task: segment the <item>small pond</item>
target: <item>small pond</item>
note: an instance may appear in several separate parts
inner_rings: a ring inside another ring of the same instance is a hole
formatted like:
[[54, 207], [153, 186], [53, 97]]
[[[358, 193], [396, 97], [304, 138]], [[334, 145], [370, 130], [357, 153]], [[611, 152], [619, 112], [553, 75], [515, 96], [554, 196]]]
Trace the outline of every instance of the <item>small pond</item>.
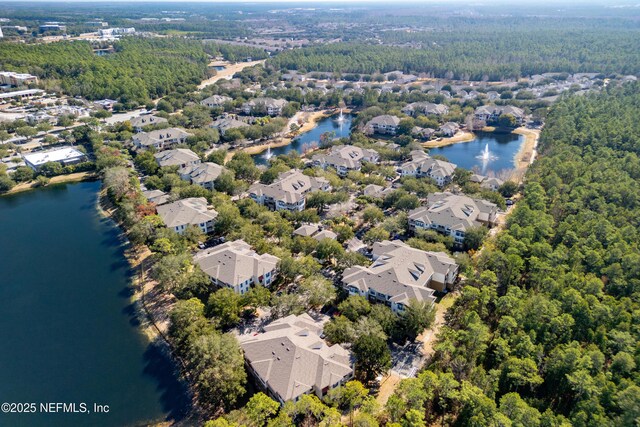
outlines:
[[484, 174], [491, 172], [496, 173], [506, 170], [514, 169], [515, 165], [514, 159], [520, 149], [525, 138], [521, 135], [510, 133], [505, 134], [501, 133], [480, 132], [476, 132], [476, 138], [472, 141], [454, 144], [438, 148], [433, 148], [428, 151], [432, 155], [442, 155], [457, 166]]
[[338, 120], [338, 116], [327, 117], [320, 120], [315, 128], [307, 132], [303, 133], [293, 140], [291, 144], [284, 146], [273, 148], [268, 152], [266, 151], [253, 156], [255, 163], [259, 165], [267, 164], [268, 160], [271, 156], [275, 156], [289, 153], [291, 151], [296, 151], [301, 154], [318, 145], [321, 135], [326, 132], [334, 132], [336, 138], [347, 137], [350, 135], [351, 122], [355, 116], [349, 114], [345, 114], [342, 121]]

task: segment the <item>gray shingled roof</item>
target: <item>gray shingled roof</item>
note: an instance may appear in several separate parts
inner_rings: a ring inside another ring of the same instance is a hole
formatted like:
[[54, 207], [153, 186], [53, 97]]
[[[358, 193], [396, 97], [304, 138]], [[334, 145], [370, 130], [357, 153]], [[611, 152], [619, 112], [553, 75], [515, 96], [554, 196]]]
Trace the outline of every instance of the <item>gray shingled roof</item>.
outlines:
[[176, 128], [168, 128], [166, 129], [156, 130], [149, 132], [143, 132], [136, 134], [133, 138], [134, 141], [143, 146], [150, 146], [163, 141], [167, 140], [178, 139], [182, 139], [187, 137], [191, 135], [191, 134], [180, 129]]
[[382, 115], [372, 118], [368, 123], [367, 121], [366, 128], [373, 125], [384, 126], [398, 126], [400, 120], [398, 117], [390, 115]]
[[319, 224], [305, 224], [294, 230], [293, 234], [296, 235], [307, 237], [309, 237], [317, 233], [320, 228]]
[[233, 101], [231, 100], [233, 99], [227, 96], [215, 95], [213, 95], [201, 101], [201, 104], [204, 105], [212, 104], [213, 105], [221, 105], [227, 102]]
[[409, 104], [402, 109], [403, 112], [410, 112], [415, 111], [422, 112], [426, 114], [430, 114], [441, 115], [447, 114], [449, 110], [447, 106], [442, 104], [438, 104], [426, 102], [416, 102]]
[[378, 153], [374, 150], [364, 149], [360, 147], [348, 145], [336, 145], [338, 146], [333, 146], [327, 154], [320, 154], [313, 156], [312, 160], [330, 165], [335, 167], [342, 166], [351, 169], [355, 169], [361, 167], [361, 162], [370, 159], [374, 159], [378, 157]]
[[284, 99], [277, 99], [266, 97], [259, 97], [250, 100], [243, 104], [243, 108], [246, 106], [254, 107], [261, 104], [267, 107], [276, 108], [280, 108], [284, 107], [288, 102]]
[[133, 118], [129, 121], [134, 128], [140, 128], [146, 126], [158, 124], [162, 123], [166, 123], [169, 121], [162, 117], [146, 114], [148, 115], [142, 115], [138, 117]]
[[203, 196], [199, 198], [188, 198], [159, 206], [156, 209], [166, 226], [172, 228], [184, 225], [196, 225], [213, 220], [217, 217], [217, 213], [213, 208], [209, 207], [207, 201]]
[[411, 151], [412, 160], [401, 165], [401, 170], [419, 170], [424, 174], [428, 174], [432, 176], [440, 176], [445, 177], [453, 175], [454, 172], [457, 166], [456, 164], [437, 159], [431, 158], [427, 153], [417, 150]]
[[453, 230], [459, 230], [463, 231], [470, 227], [477, 226], [487, 223], [490, 219], [497, 211], [497, 206], [493, 203], [480, 199], [476, 199], [463, 195], [457, 195], [447, 192], [443, 193], [435, 193], [428, 196], [427, 206], [417, 208], [409, 212], [408, 216], [409, 220], [420, 221], [426, 224], [436, 224], [449, 227]]
[[147, 200], [158, 205], [164, 204], [169, 201], [169, 195], [163, 191], [155, 189], [157, 190], [149, 190], [143, 191], [143, 194]]
[[189, 165], [179, 169], [178, 173], [181, 175], [189, 176], [192, 182], [200, 184], [213, 181], [219, 177], [227, 169], [222, 166], [211, 162], [207, 162], [195, 165]]
[[314, 392], [332, 386], [353, 374], [349, 352], [339, 345], [328, 346], [320, 337], [322, 324], [313, 320], [308, 314], [297, 316], [292, 315], [275, 321], [265, 327], [264, 332], [256, 335], [240, 335], [239, 340], [248, 363], [256, 373], [282, 401], [292, 400], [306, 393]]
[[488, 105], [476, 107], [475, 114], [486, 114], [490, 115], [495, 114], [497, 115], [508, 114], [512, 115], [517, 118], [521, 118], [524, 117], [524, 110], [510, 105], [504, 106]]
[[223, 117], [216, 120], [209, 125], [210, 127], [218, 129], [224, 133], [227, 129], [246, 127], [250, 125], [246, 123], [235, 119], [227, 117]]
[[200, 159], [198, 155], [190, 149], [179, 148], [177, 149], [169, 150], [160, 152], [153, 154], [159, 166], [163, 167], [174, 166], [178, 166], [195, 161], [199, 161]]
[[279, 174], [278, 179], [271, 184], [264, 184], [260, 183], [252, 185], [249, 189], [249, 193], [259, 195], [265, 195], [274, 199], [283, 201], [287, 203], [297, 203], [307, 192], [318, 190], [329, 183], [324, 177], [312, 177], [305, 175], [300, 171], [295, 169]]
[[194, 260], [206, 274], [215, 279], [234, 286], [240, 284], [253, 277], [259, 277], [268, 272], [275, 270], [280, 259], [270, 254], [257, 254], [251, 247], [251, 246], [242, 240], [237, 240], [201, 251], [194, 256]]
[[434, 290], [428, 287], [432, 281], [442, 284], [446, 282], [446, 275], [458, 269], [455, 261], [442, 252], [428, 252], [413, 248], [397, 240], [374, 243], [373, 254], [376, 259], [370, 267], [355, 266], [345, 270], [342, 281], [345, 285], [354, 287], [362, 291], [372, 290], [390, 296], [392, 301], [407, 304], [411, 299], [435, 301]]

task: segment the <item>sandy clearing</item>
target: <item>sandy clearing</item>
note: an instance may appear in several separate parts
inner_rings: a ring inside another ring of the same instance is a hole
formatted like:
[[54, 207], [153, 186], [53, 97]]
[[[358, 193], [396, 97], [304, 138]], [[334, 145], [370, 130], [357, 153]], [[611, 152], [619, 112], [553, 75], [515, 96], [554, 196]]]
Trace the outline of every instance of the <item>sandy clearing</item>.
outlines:
[[218, 71], [216, 75], [208, 79], [202, 81], [198, 88], [198, 89], [202, 89], [207, 86], [211, 85], [222, 79], [231, 79], [234, 74], [246, 68], [265, 63], [265, 60], [258, 60], [258, 61], [235, 63], [237, 64], [227, 65], [225, 69]]

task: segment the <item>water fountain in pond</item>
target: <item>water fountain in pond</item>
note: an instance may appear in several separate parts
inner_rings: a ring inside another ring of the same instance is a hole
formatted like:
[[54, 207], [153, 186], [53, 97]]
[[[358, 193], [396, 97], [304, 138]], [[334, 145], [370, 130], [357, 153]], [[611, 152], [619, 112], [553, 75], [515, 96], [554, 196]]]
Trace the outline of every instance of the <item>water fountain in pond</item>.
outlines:
[[482, 160], [487, 160], [488, 162], [490, 155], [489, 149], [488, 147], [488, 143], [487, 145], [486, 143], [485, 148], [482, 154]]
[[340, 135], [341, 137], [342, 135], [343, 127], [345, 123], [345, 117], [341, 108], [339, 112], [339, 115], [335, 120], [339, 127]]
[[267, 150], [263, 157], [268, 161], [273, 155], [271, 151], [271, 147], [269, 145], [267, 149]]
[[482, 162], [482, 173], [485, 173], [489, 162], [497, 159], [497, 156], [491, 154], [489, 150], [489, 146], [490, 145], [486, 144], [484, 149], [476, 158], [480, 159]]

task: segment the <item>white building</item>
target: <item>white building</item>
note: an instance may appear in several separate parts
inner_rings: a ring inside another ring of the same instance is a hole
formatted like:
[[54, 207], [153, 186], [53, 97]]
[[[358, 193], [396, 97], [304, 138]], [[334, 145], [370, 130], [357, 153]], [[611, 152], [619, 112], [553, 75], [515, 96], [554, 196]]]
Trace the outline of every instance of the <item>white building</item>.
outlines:
[[520, 108], [508, 105], [506, 106], [487, 105], [483, 106], [477, 107], [474, 113], [474, 119], [486, 122], [496, 122], [501, 115], [509, 115], [514, 117], [518, 125], [522, 124], [525, 119], [525, 112]]
[[206, 189], [214, 189], [215, 185], [215, 180], [227, 169], [222, 166], [211, 162], [205, 162], [207, 163], [194, 164], [185, 166], [179, 169], [178, 173], [183, 180], [191, 182], [193, 184], [198, 185]]
[[415, 150], [411, 152], [412, 160], [403, 164], [399, 167], [398, 172], [401, 176], [414, 176], [419, 178], [424, 177], [430, 178], [434, 180], [438, 186], [442, 187], [451, 181], [457, 165], [452, 163], [441, 160], [431, 158], [425, 151]]
[[202, 162], [198, 155], [191, 150], [179, 148], [179, 149], [168, 150], [154, 154], [155, 160], [160, 167], [166, 167], [177, 166], [181, 168], [198, 165]]
[[226, 103], [231, 102], [234, 100], [232, 98], [227, 96], [221, 95], [213, 95], [201, 101], [200, 104], [207, 107], [212, 108], [217, 107], [221, 107]]
[[25, 154], [23, 156], [26, 165], [33, 169], [34, 171], [38, 171], [43, 165], [49, 162], [54, 162], [59, 163], [63, 166], [70, 165], [87, 161], [87, 156], [80, 151], [70, 146], [66, 146], [51, 150]]
[[332, 167], [337, 171], [339, 175], [344, 176], [350, 171], [357, 171], [361, 169], [363, 162], [376, 163], [379, 161], [379, 154], [374, 150], [348, 145], [338, 145], [331, 147], [328, 153], [315, 155], [312, 158], [313, 163], [323, 168]]
[[365, 126], [365, 132], [369, 133], [373, 133], [395, 135], [397, 131], [400, 120], [398, 117], [390, 115], [381, 115], [374, 118], [367, 122]]
[[38, 84], [38, 78], [33, 75], [25, 73], [7, 72], [0, 72], [0, 85], [18, 86], [22, 86], [30, 84]]
[[266, 113], [267, 115], [274, 116], [280, 115], [282, 113], [282, 109], [287, 105], [287, 101], [283, 99], [278, 99], [261, 97], [259, 98], [251, 99], [243, 104], [242, 107], [243, 112], [248, 115], [258, 113], [262, 114]]
[[129, 34], [133, 34], [137, 31], [132, 26], [127, 28], [116, 28], [98, 29], [98, 35], [103, 38], [107, 38]]
[[145, 114], [131, 119], [130, 123], [136, 132], [141, 132], [144, 127], [148, 126], [168, 123], [167, 119], [162, 117], [156, 116], [152, 114]]
[[166, 129], [156, 130], [149, 132], [141, 132], [133, 136], [132, 142], [137, 149], [147, 149], [152, 147], [158, 150], [166, 149], [170, 146], [185, 143], [187, 138], [192, 135], [191, 134], [180, 129], [176, 128], [168, 128]]
[[411, 116], [415, 116], [420, 114], [429, 115], [439, 116], [448, 114], [449, 108], [445, 105], [441, 104], [437, 104], [426, 102], [415, 102], [409, 104], [402, 109], [403, 113]]

